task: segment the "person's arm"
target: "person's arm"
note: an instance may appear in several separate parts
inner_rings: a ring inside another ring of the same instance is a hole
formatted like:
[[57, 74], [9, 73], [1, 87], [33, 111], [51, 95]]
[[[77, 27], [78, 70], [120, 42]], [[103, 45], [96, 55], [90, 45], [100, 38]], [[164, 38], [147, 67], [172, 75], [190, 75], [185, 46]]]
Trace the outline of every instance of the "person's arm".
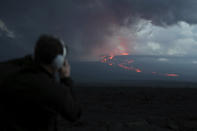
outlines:
[[[76, 103], [78, 103], [76, 97], [74, 92], [73, 91], [74, 86], [72, 78], [70, 76], [70, 66], [67, 60], [65, 60], [64, 65], [60, 71], [60, 81], [67, 89], [68, 87], [72, 95], [73, 99]], [[77, 105], [80, 110], [79, 113], [79, 117], [81, 114], [81, 109], [79, 105], [80, 104], [77, 104]]]
[[65, 85], [63, 87], [62, 85], [58, 87], [57, 88], [53, 93], [54, 99], [55, 100], [57, 101], [53, 104], [57, 107], [55, 107], [58, 112], [65, 118], [72, 122], [73, 122], [78, 119], [81, 115], [81, 108], [72, 89], [73, 88]]
[[45, 106], [54, 110], [60, 114], [61, 116], [70, 121], [73, 122], [79, 118], [81, 114], [81, 109], [79, 104], [76, 100], [75, 95], [74, 95], [71, 87], [61, 84], [60, 84], [53, 82], [48, 82], [48, 85], [42, 85], [45, 87], [40, 87], [43, 89], [41, 90], [40, 91], [40, 98], [37, 100], [41, 100]]
[[65, 77], [60, 79], [61, 83], [65, 85], [66, 86], [73, 87], [74, 84], [72, 78], [70, 77]]
[[20, 87], [23, 92], [21, 92], [24, 98], [28, 100], [30, 102], [36, 103], [45, 108], [52, 109], [50, 110], [59, 113], [61, 116], [70, 121], [73, 122], [79, 118], [81, 110], [79, 105], [74, 96], [71, 87], [56, 82], [50, 78], [44, 73], [40, 73], [42, 74], [28, 75], [23, 75], [16, 77], [16, 83], [18, 83]]
[[72, 90], [72, 81], [70, 77], [70, 67], [66, 66], [66, 63], [65, 66], [65, 72], [62, 72], [61, 83], [55, 82], [55, 80], [50, 79], [46, 74], [38, 75], [33, 76], [36, 78], [30, 78], [30, 82], [33, 90], [35, 89], [39, 94], [38, 96], [35, 96], [36, 100], [37, 100], [39, 104], [40, 102], [45, 106], [59, 113], [66, 119], [71, 120], [69, 121], [74, 121], [78, 119], [81, 113], [81, 110], [79, 105], [76, 99]]

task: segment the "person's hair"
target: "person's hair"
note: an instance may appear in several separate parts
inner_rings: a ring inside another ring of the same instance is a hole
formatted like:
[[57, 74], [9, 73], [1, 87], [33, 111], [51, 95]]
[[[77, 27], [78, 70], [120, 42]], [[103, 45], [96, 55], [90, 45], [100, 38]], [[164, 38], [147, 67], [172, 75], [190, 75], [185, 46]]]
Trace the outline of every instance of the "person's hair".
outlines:
[[63, 54], [63, 49], [61, 41], [57, 38], [53, 36], [49, 35], [48, 35], [44, 34], [46, 35], [41, 35], [37, 41], [35, 46], [34, 53], [34, 59], [37, 64], [43, 64], [48, 65], [52, 64], [53, 61], [55, 57], [59, 54]]

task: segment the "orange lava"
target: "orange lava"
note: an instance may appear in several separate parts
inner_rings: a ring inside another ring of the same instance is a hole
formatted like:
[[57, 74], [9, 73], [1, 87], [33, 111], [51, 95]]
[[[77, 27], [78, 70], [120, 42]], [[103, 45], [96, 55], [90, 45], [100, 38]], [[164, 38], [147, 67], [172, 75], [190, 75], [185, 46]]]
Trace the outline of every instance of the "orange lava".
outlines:
[[[142, 71], [141, 69], [133, 67], [131, 64], [134, 63], [134, 60], [132, 59], [129, 60], [129, 59], [121, 61], [116, 61], [116, 59], [114, 59], [114, 55], [111, 55], [107, 56], [102, 56], [101, 62], [104, 63], [108, 64], [110, 66], [117, 66], [126, 70], [133, 71], [138, 72], [136, 73], [141, 73]], [[179, 77], [179, 74], [171, 73], [164, 73], [152, 72], [153, 75], [163, 76], [170, 77]], [[122, 55], [128, 55], [128, 53], [122, 53]]]
[[129, 53], [121, 53], [121, 55], [129, 55]]
[[136, 69], [136, 72], [141, 73], [139, 72], [143, 72], [139, 69]]
[[103, 58], [101, 61], [103, 63], [107, 63], [107, 59], [104, 55]]
[[110, 56], [108, 57], [111, 61], [112, 60], [114, 56]]
[[[126, 69], [124, 70], [134, 71], [138, 73], [141, 73], [142, 71], [141, 69], [133, 67], [131, 64], [135, 62], [134, 61], [133, 59], [127, 60], [129, 59], [122, 61], [116, 61], [116, 58], [115, 60], [113, 55], [109, 55], [111, 56], [102, 56], [101, 62], [104, 63], [108, 64], [110, 66], [119, 66], [121, 68]], [[171, 73], [164, 73], [152, 72], [153, 75], [163, 76], [170, 77], [179, 77], [179, 74]], [[124, 54], [127, 55], [127, 53]]]
[[165, 76], [172, 77], [178, 77], [180, 75], [176, 74], [167, 74], [169, 73], [165, 74]]
[[142, 72], [140, 69], [132, 67], [129, 67], [123, 64], [118, 64], [118, 66], [124, 69], [134, 71], [138, 73]]
[[[119, 63], [116, 63], [116, 60], [115, 62], [113, 58], [115, 57], [112, 55], [109, 56], [102, 56], [101, 62], [104, 63], [106, 63], [110, 66], [114, 66], [112, 65], [119, 66], [121, 68], [128, 70], [137, 72], [138, 73], [143, 72], [141, 70], [132, 66], [131, 67], [131, 63], [135, 62], [134, 61], [133, 59], [124, 61], [120, 61]], [[128, 53], [124, 53], [124, 55], [128, 55]]]
[[133, 70], [133, 68], [131, 67], [126, 66], [122, 64], [118, 64], [119, 67], [129, 70]]

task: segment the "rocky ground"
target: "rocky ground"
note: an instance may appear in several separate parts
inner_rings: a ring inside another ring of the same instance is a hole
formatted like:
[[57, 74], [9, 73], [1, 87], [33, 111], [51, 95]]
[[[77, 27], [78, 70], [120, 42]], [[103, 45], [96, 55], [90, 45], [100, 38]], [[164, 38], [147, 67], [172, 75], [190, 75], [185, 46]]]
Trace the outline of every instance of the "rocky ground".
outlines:
[[144, 88], [126, 87], [78, 87], [75, 89], [78, 97], [83, 107], [83, 114], [80, 120], [73, 124], [68, 124], [63, 121], [60, 126], [62, 130], [81, 131], [197, 131], [197, 89], [193, 88], [154, 88], [148, 87]]

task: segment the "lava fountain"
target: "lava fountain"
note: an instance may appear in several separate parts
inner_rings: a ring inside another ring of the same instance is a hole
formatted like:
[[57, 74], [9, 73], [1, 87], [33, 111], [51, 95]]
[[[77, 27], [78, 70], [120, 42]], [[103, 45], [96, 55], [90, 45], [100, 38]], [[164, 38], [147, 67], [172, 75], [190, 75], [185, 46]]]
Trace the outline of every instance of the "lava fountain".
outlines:
[[129, 55], [128, 47], [127, 44], [128, 46], [126, 39], [125, 39], [121, 37], [119, 40], [120, 40], [120, 44], [117, 46], [118, 47], [113, 50], [115, 51], [108, 53], [111, 55], [105, 55], [101, 57], [101, 61], [102, 63], [106, 63], [110, 66], [117, 66], [124, 69], [137, 72], [138, 73], [142, 72], [142, 70], [138, 68], [132, 66], [132, 63], [134, 63], [134, 60], [133, 59], [125, 60], [120, 60], [122, 61], [114, 59], [115, 55], [118, 56], [125, 56]]

